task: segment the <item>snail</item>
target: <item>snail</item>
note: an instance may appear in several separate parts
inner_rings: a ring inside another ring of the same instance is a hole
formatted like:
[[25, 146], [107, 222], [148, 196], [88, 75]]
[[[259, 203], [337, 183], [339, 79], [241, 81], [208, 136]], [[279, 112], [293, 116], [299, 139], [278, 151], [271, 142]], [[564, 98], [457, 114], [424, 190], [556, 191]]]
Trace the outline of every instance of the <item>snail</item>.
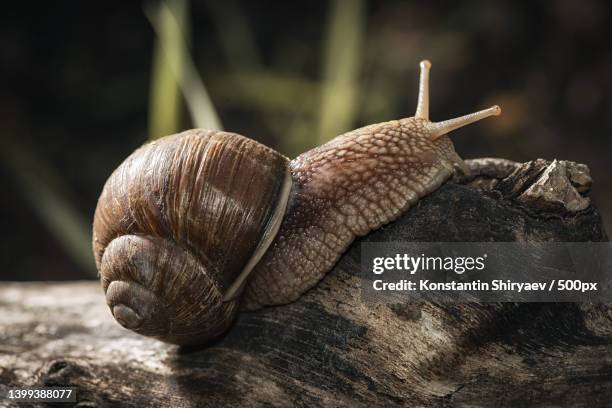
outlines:
[[93, 251], [107, 303], [117, 323], [138, 333], [179, 345], [197, 344], [220, 336], [230, 327], [239, 310], [249, 310], [292, 302], [317, 283], [334, 265], [353, 240], [395, 219], [424, 196], [434, 191], [451, 176], [457, 166], [467, 172], [447, 133], [502, 111], [497, 106], [443, 122], [429, 121], [429, 62], [422, 60], [417, 108], [413, 117], [366, 126], [341, 135], [323, 145], [306, 152], [291, 161], [281, 154], [249, 138], [228, 132], [194, 129], [156, 140], [137, 149], [112, 174], [105, 184], [97, 205], [93, 226]]

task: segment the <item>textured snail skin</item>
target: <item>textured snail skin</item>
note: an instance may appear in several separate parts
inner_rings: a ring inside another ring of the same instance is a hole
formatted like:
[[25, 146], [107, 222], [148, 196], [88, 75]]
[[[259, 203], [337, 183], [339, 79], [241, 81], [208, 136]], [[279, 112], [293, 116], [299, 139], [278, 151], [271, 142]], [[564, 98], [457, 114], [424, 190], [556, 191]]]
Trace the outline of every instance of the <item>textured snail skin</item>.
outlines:
[[117, 321], [126, 328], [175, 344], [195, 344], [219, 336], [229, 327], [238, 309], [254, 310], [266, 305], [277, 305], [293, 301], [313, 286], [330, 270], [353, 240], [395, 219], [421, 198], [435, 190], [452, 175], [455, 167], [466, 168], [447, 134], [451, 131], [501, 112], [498, 106], [440, 123], [429, 121], [429, 62], [423, 60], [417, 109], [414, 117], [367, 126], [342, 135], [290, 161], [280, 154], [252, 140], [233, 133], [192, 130], [151, 143], [134, 152], [109, 178], [100, 197], [94, 220], [94, 251], [108, 305]]
[[251, 275], [244, 296], [242, 307], [250, 311], [264, 305], [282, 304], [293, 301], [315, 284], [329, 271], [353, 240], [395, 219], [421, 198], [438, 188], [453, 173], [455, 165], [462, 166], [462, 161], [455, 151], [449, 137], [443, 136], [431, 141], [423, 119], [409, 118], [368, 126], [352, 131], [301, 155], [291, 162], [294, 191], [287, 213], [276, 239]]
[[294, 182], [291, 201], [277, 237], [249, 277], [240, 308], [252, 311], [266, 305], [289, 303], [313, 286], [330, 270], [353, 240], [395, 219], [421, 198], [435, 190], [452, 175], [455, 166], [466, 169], [447, 133], [487, 117], [501, 114], [501, 109], [497, 106], [457, 118], [437, 123], [429, 121], [429, 72], [431, 65], [429, 61], [422, 61], [417, 111], [414, 117], [367, 126], [347, 133], [297, 157], [290, 165]]

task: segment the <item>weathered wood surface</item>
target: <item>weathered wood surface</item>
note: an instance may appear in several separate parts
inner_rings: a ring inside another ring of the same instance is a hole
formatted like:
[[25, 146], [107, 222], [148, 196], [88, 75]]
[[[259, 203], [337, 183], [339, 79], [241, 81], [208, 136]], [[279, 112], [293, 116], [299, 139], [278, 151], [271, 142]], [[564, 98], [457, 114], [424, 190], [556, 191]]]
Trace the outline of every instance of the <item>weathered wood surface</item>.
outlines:
[[[455, 406], [462, 407], [547, 406], [595, 407], [612, 406], [612, 308], [606, 305], [574, 304], [459, 304], [367, 305], [361, 301], [359, 273], [360, 245], [356, 242], [333, 270], [317, 287], [293, 304], [241, 315], [232, 330], [222, 340], [198, 349], [180, 349], [130, 333], [112, 320], [97, 282], [49, 283], [0, 283], [0, 392], [5, 393], [8, 386], [44, 386], [69, 385], [78, 387], [78, 406], [162, 406], [166, 407], [241, 406]], [[607, 241], [598, 213], [591, 207], [579, 210], [591, 180], [579, 171], [572, 176], [569, 167], [551, 169], [548, 162], [531, 162], [516, 170], [513, 164], [507, 169], [482, 162], [470, 163], [482, 176], [462, 179], [489, 191], [450, 182], [425, 199], [397, 221], [362, 239], [372, 241], [512, 241], [516, 240]], [[567, 191], [552, 198], [528, 189], [553, 177], [546, 173], [562, 172], [555, 185], [567, 180]]]

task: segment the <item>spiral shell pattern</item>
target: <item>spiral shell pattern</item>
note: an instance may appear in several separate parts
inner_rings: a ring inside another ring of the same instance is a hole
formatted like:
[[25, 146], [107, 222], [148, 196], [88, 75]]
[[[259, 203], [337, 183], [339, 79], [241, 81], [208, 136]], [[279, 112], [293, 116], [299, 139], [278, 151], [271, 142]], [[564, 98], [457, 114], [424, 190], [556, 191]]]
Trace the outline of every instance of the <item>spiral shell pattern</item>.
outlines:
[[282, 200], [283, 181], [289, 173], [287, 159], [280, 154], [252, 140], [233, 133], [195, 129], [161, 139], [139, 148], [119, 166], [107, 181], [99, 200], [94, 219], [93, 246], [97, 266], [108, 305], [117, 321], [126, 328], [167, 342], [179, 344], [194, 344], [216, 337], [229, 328], [237, 309], [237, 300], [223, 297], [260, 247], [262, 237], [269, 235], [271, 221]]

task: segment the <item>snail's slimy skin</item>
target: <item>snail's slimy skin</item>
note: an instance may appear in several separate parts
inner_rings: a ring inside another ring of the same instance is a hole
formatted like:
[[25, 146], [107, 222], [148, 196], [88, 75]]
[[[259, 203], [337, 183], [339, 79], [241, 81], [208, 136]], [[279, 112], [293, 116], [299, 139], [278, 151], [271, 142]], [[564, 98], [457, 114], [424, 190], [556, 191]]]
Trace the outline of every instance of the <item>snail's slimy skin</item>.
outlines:
[[315, 284], [330, 270], [353, 240], [395, 219], [421, 198], [435, 190], [452, 175], [455, 166], [465, 166], [447, 135], [450, 131], [501, 112], [497, 106], [444, 122], [430, 122], [429, 117], [429, 62], [422, 61], [417, 111], [414, 117], [367, 126], [342, 135], [290, 161], [281, 154], [248, 138], [233, 133], [196, 129], [163, 138], [139, 148], [115, 170], [104, 186], [94, 217], [93, 246], [97, 266], [110, 310], [121, 325], [138, 333], [176, 344], [196, 344], [221, 335], [230, 327], [239, 307], [247, 310], [294, 301]]
[[260, 306], [287, 303], [293, 301], [315, 284], [330, 270], [353, 240], [395, 219], [421, 198], [435, 190], [452, 175], [455, 165], [462, 165], [462, 160], [456, 153], [447, 135], [431, 140], [424, 119], [408, 118], [364, 127], [340, 136], [326, 144], [303, 154], [290, 163], [294, 181], [292, 196], [287, 213], [277, 237], [249, 278], [242, 305], [246, 309], [255, 309]]
[[293, 179], [293, 196], [277, 237], [249, 278], [241, 306], [244, 310], [253, 310], [265, 305], [283, 304], [293, 301], [319, 281], [334, 265], [353, 240], [395, 219], [421, 198], [435, 190], [452, 175], [455, 166], [466, 169], [463, 161], [457, 154], [447, 133], [492, 115], [498, 115], [502, 112], [498, 106], [457, 118], [441, 122], [430, 122], [429, 117], [429, 61], [422, 61], [417, 109], [414, 117], [367, 126], [347, 133], [301, 155], [290, 163]]

